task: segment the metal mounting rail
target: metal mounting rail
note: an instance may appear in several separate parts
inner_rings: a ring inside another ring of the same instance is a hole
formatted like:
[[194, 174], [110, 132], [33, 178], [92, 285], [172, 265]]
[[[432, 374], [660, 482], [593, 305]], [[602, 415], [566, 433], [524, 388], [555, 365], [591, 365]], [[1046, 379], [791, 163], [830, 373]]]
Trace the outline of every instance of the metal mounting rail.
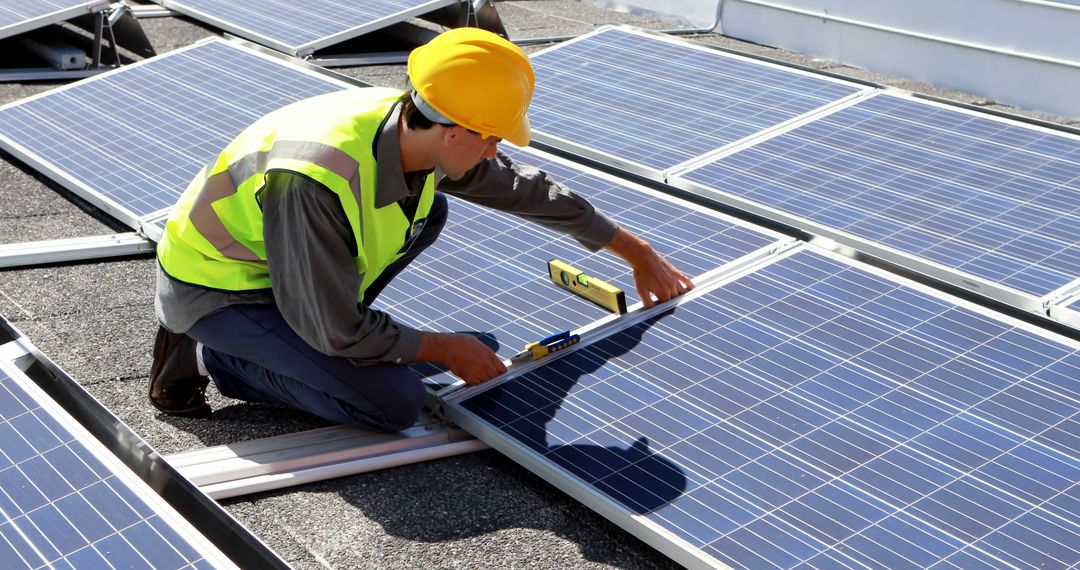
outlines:
[[18, 243], [0, 245], [0, 268], [4, 268], [114, 257], [126, 256], [152, 252], [155, 247], [154, 243], [135, 233], [129, 233]]
[[338, 426], [213, 447], [165, 456], [166, 461], [213, 499], [222, 499], [446, 457], [487, 449], [487, 445], [460, 429], [433, 419], [423, 419], [416, 426], [400, 432], [389, 433]]
[[176, 15], [172, 10], [159, 5], [137, 5], [133, 4], [129, 5], [129, 9], [136, 18], [140, 19], [144, 19], [164, 17], [170, 17]]

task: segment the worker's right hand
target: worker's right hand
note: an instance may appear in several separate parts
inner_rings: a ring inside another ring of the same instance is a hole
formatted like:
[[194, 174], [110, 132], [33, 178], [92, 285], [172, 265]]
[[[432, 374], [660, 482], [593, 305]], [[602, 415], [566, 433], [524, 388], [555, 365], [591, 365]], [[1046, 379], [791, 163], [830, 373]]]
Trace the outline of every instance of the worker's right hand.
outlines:
[[506, 367], [497, 355], [474, 335], [463, 333], [423, 333], [420, 349], [414, 360], [440, 362], [446, 365], [452, 372], [471, 386], [482, 383], [506, 371]]

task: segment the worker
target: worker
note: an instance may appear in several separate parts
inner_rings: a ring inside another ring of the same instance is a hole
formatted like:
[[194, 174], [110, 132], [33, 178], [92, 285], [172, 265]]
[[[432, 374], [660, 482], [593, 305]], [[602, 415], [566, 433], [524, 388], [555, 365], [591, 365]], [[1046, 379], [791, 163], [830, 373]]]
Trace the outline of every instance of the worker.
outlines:
[[211, 378], [223, 396], [247, 401], [286, 404], [341, 424], [396, 431], [414, 425], [425, 398], [425, 388], [410, 362], [441, 363], [470, 386], [484, 382], [507, 370], [495, 353], [473, 334], [417, 331], [370, 307], [381, 290], [439, 235], [447, 216], [447, 195], [520, 216], [573, 237], [590, 250], [608, 249], [631, 266], [637, 291], [648, 307], [693, 288], [691, 281], [648, 245], [541, 171], [518, 164], [496, 149], [502, 140], [525, 147], [531, 138], [527, 111], [534, 88], [534, 74], [525, 52], [500, 36], [473, 27], [446, 31], [409, 54], [407, 69], [411, 87], [404, 93], [382, 88], [351, 89], [309, 98], [273, 111], [240, 133], [189, 185], [171, 214], [157, 249], [158, 266], [155, 311], [161, 325], [155, 338], [148, 399], [166, 414], [206, 416], [210, 411], [204, 392]]

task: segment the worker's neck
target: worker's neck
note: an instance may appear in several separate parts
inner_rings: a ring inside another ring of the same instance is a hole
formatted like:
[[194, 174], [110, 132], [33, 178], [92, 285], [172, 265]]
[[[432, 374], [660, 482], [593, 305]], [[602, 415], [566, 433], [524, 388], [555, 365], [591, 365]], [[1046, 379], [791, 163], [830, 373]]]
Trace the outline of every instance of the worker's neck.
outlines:
[[399, 118], [399, 150], [403, 173], [434, 169], [436, 162], [436, 153], [442, 138], [441, 129], [436, 128], [417, 130], [409, 129], [403, 118]]

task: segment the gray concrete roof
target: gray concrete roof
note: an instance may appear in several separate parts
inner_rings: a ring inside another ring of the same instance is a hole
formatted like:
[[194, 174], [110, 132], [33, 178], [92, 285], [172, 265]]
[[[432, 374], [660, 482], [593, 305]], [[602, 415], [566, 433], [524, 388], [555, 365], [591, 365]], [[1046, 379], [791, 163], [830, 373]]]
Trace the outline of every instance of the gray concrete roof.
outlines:
[[[665, 568], [674, 563], [499, 454], [484, 452], [223, 501], [228, 511], [296, 568], [609, 568]], [[0, 313], [162, 454], [321, 427], [325, 422], [287, 408], [236, 403], [209, 390], [215, 411], [211, 419], [170, 418], [153, 412], [145, 397], [153, 331], [153, 259], [141, 258], [0, 270]], [[127, 231], [122, 227], [5, 154], [0, 161], [0, 244]], [[629, 23], [653, 29], [672, 28], [675, 24], [602, 9], [570, 0], [500, 1], [497, 6], [512, 39], [580, 34], [606, 23]], [[1065, 123], [1062, 118], [1002, 107], [981, 98], [711, 34], [692, 36], [696, 41], [754, 53], [854, 77]], [[215, 34], [214, 30], [181, 17], [145, 19], [141, 25], [160, 54]], [[341, 69], [347, 74], [378, 85], [402, 87], [405, 78], [401, 65]], [[0, 104], [52, 89], [57, 83], [0, 84]]]

